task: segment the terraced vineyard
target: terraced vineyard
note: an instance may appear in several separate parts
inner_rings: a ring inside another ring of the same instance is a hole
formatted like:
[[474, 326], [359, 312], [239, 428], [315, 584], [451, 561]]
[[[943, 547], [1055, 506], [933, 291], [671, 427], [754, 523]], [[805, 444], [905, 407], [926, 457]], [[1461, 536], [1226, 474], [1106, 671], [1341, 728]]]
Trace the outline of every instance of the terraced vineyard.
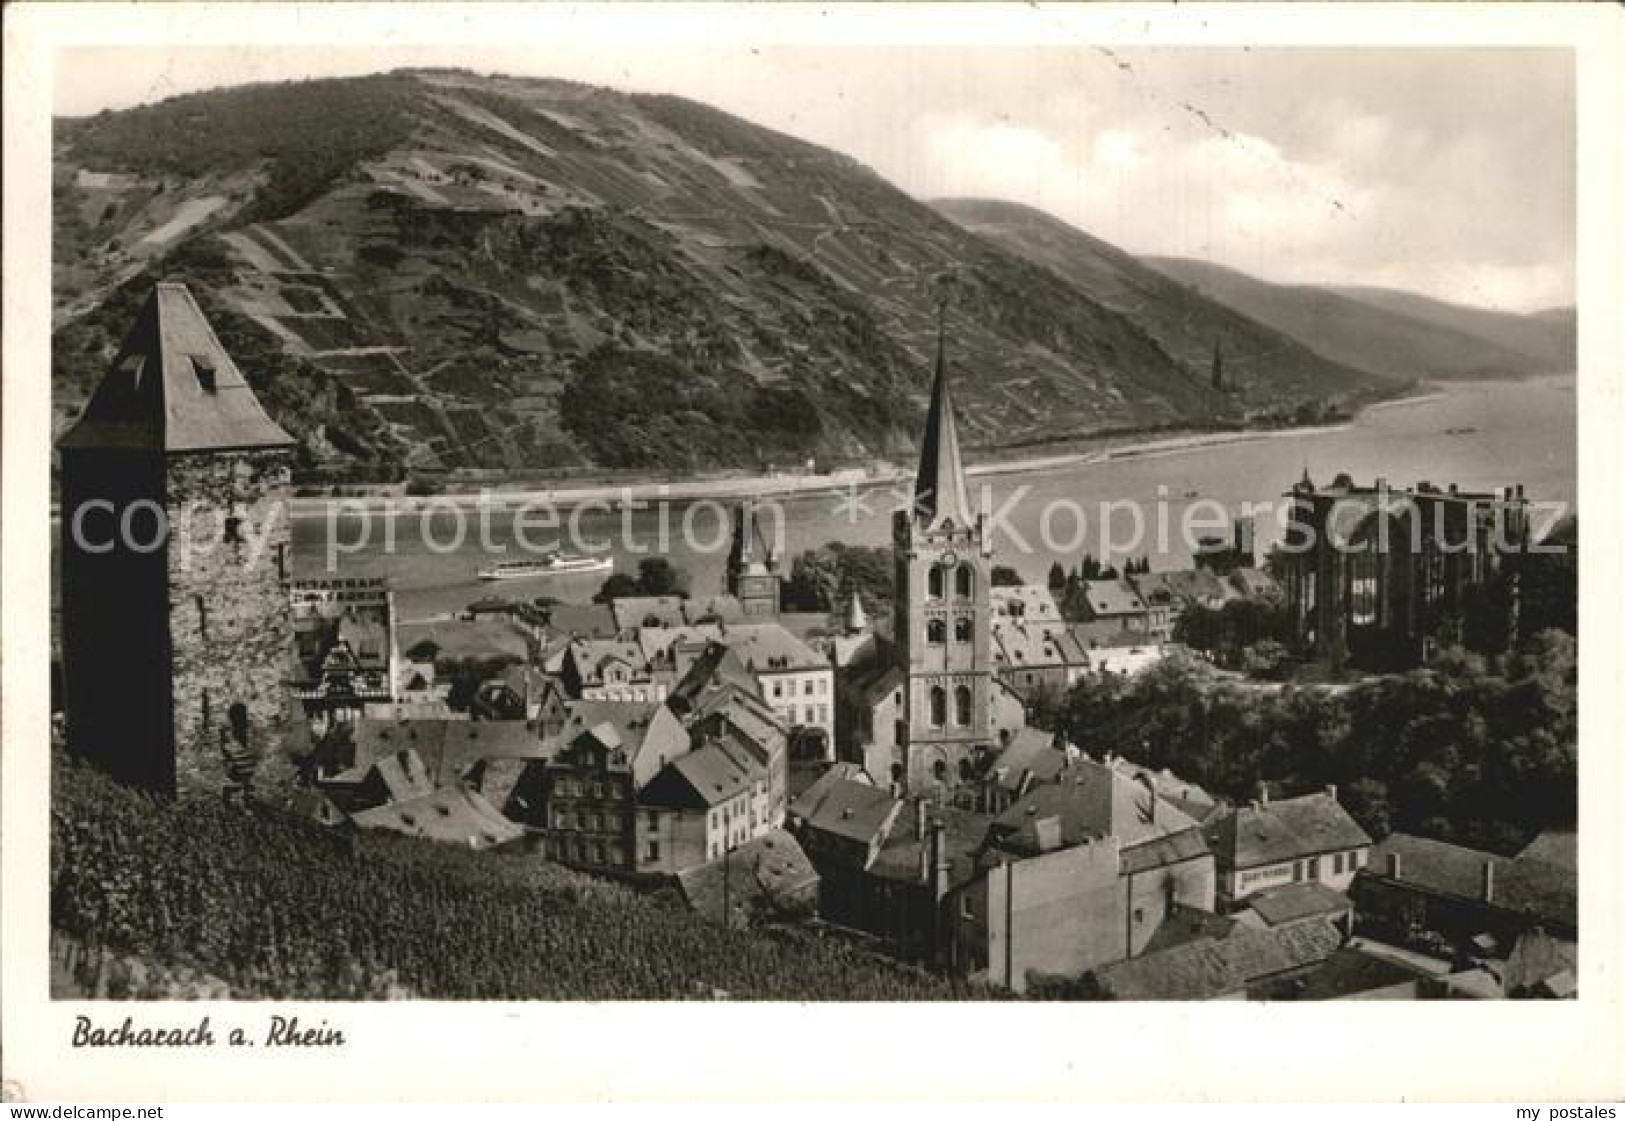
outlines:
[[[246, 372], [259, 384], [293, 378], [272, 410], [306, 445], [302, 471], [353, 480], [468, 469], [507, 471], [602, 467], [670, 471], [908, 455], [919, 428], [934, 344], [937, 299], [948, 277], [957, 293], [950, 319], [964, 434], [968, 444], [1030, 443], [1111, 429], [1238, 423], [1245, 403], [1209, 385], [1206, 348], [1172, 350], [1145, 325], [1064, 276], [962, 228], [845, 157], [678, 98], [630, 95], [568, 83], [419, 70], [375, 78], [220, 90], [61, 125], [56, 152], [56, 391], [65, 416], [102, 372], [133, 296], [162, 274], [204, 287], [240, 320], [233, 331], [276, 370]], [[1359, 397], [1381, 383], [1296, 350], [1292, 363], [1263, 366], [1248, 391], [1273, 399]], [[302, 404], [326, 391], [323, 376], [353, 395], [330, 408]], [[425, 414], [373, 408], [390, 396], [419, 398]], [[629, 378], [658, 373], [650, 394], [626, 394]], [[1181, 308], [1163, 308], [1146, 322], [1179, 319]], [[1154, 297], [1179, 302], [1200, 298], [1172, 289]], [[793, 411], [794, 423], [758, 426]]]
[[[531, 855], [476, 853], [404, 838], [340, 834], [271, 808], [235, 809], [213, 800], [160, 801], [127, 789], [80, 765], [59, 761], [54, 776], [51, 848], [51, 920], [60, 962], [136, 961], [140, 983], [113, 994], [139, 997], [227, 988], [233, 998], [366, 999], [400, 995], [434, 999], [699, 999], [876, 1000], [985, 998], [989, 993], [885, 962], [840, 942], [801, 930], [749, 931], [725, 929], [666, 901], [574, 874]], [[89, 985], [80, 977], [62, 996], [80, 993]]]

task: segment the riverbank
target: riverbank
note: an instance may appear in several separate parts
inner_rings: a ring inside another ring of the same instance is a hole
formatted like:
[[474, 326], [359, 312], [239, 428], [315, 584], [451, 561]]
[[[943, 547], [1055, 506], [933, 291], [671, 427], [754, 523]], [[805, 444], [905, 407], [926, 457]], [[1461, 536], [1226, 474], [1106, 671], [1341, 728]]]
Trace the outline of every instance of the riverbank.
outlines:
[[[606, 504], [612, 508], [626, 502], [679, 501], [736, 501], [746, 498], [774, 498], [895, 486], [912, 479], [912, 469], [877, 470], [854, 468], [815, 474], [745, 475], [683, 480], [657, 480], [542, 488], [496, 489], [425, 496], [380, 495], [294, 498], [290, 504], [294, 517], [326, 516], [333, 508], [358, 514], [387, 508], [405, 514], [488, 505], [493, 511], [510, 511], [527, 506], [547, 506], [557, 509]], [[1192, 430], [1151, 440], [1133, 440], [1128, 434], [1106, 439], [1097, 447], [968, 463], [965, 474], [973, 478], [1046, 473], [1119, 460], [1157, 458], [1220, 446], [1289, 437], [1310, 437], [1347, 430], [1367, 411], [1434, 400], [1447, 394], [1430, 386], [1419, 386], [1414, 394], [1367, 404], [1348, 418], [1333, 424]]]

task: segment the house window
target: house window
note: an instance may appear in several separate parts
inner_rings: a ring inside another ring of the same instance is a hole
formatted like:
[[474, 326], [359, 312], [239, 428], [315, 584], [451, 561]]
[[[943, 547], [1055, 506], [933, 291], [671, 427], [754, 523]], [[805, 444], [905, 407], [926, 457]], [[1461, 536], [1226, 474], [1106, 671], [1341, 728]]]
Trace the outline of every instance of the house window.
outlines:
[[650, 862], [660, 860], [660, 846], [658, 841], [651, 840], [647, 843], [646, 850], [646, 859]]
[[781, 698], [783, 695], [783, 682], [776, 680], [773, 683], [773, 690], [772, 695], [776, 698]]
[[650, 830], [657, 830], [659, 826], [659, 818], [657, 812], [651, 811], [647, 815], [647, 825]]
[[926, 629], [927, 643], [934, 645], [940, 645], [946, 643], [946, 625], [943, 619], [933, 619], [928, 621]]
[[968, 600], [973, 599], [974, 587], [973, 583], [974, 579], [972, 566], [968, 564], [961, 564], [958, 568], [956, 574], [956, 593], [960, 598]]
[[944, 574], [941, 568], [934, 566], [930, 569], [928, 576], [928, 595], [934, 599], [941, 599], [944, 593]]
[[1339, 853], [1332, 856], [1332, 869], [1333, 875], [1343, 873], [1343, 854]]
[[1319, 879], [1319, 857], [1309, 858], [1307, 865], [1307, 878], [1313, 880]]
[[1293, 882], [1300, 882], [1303, 878], [1303, 863], [1300, 861], [1295, 861], [1292, 867], [1292, 878]]
[[803, 685], [803, 696], [811, 696], [814, 692], [814, 682], [810, 679], [805, 679]]
[[1145, 916], [1143, 908], [1135, 908], [1133, 915], [1133, 921], [1137, 924], [1142, 924], [1145, 920]]
[[956, 723], [961, 726], [969, 726], [972, 721], [972, 696], [971, 689], [965, 685], [960, 685], [955, 690], [955, 711]]
[[961, 616], [955, 620], [954, 633], [955, 641], [961, 643], [968, 643], [972, 641], [973, 633], [973, 620], [967, 616]]
[[932, 726], [940, 727], [946, 725], [947, 711], [947, 702], [946, 691], [940, 686], [933, 686], [930, 691], [929, 699], [930, 721]]

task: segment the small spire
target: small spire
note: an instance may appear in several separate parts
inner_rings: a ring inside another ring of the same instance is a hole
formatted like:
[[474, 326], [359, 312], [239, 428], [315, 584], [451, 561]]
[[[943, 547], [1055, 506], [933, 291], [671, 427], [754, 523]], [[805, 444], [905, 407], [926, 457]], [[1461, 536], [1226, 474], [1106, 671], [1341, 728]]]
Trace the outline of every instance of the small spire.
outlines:
[[861, 600], [860, 594], [855, 589], [849, 599], [845, 625], [848, 634], [858, 634], [868, 630], [868, 621]]

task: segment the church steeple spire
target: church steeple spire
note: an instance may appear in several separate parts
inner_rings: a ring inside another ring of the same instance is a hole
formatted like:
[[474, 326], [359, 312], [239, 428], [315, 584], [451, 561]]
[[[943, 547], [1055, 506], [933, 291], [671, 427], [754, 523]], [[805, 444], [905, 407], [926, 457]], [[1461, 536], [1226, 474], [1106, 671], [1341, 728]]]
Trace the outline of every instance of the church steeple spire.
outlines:
[[914, 515], [928, 526], [950, 517], [958, 527], [972, 522], [971, 511], [959, 449], [953, 405], [948, 382], [942, 316], [939, 310], [938, 337], [935, 376], [927, 417], [914, 493]]

